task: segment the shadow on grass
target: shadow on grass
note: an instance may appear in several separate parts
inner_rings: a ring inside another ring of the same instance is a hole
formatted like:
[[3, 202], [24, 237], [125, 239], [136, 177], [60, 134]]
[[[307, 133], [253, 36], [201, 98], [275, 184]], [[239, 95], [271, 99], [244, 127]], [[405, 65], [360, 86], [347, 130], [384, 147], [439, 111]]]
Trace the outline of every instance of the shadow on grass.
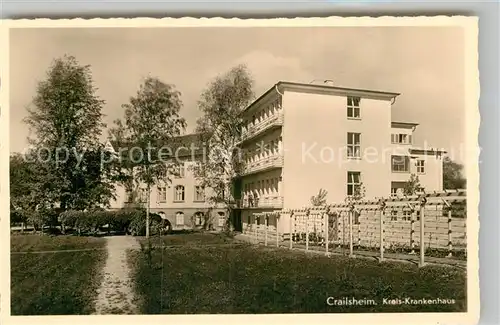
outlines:
[[[466, 277], [462, 270], [430, 266], [419, 268], [411, 264], [386, 262], [382, 263], [361, 259], [351, 259], [341, 256], [329, 257], [310, 255], [298, 252], [251, 246], [228, 247], [223, 245], [200, 248], [200, 244], [213, 242], [214, 238], [205, 234], [196, 236], [192, 235], [181, 236], [183, 246], [174, 250], [152, 249], [146, 252], [132, 252], [130, 258], [135, 270], [134, 277], [137, 291], [141, 301], [141, 312], [149, 314], [252, 313], [332, 313], [357, 312], [453, 312], [466, 310]], [[447, 299], [454, 300], [453, 304], [384, 305], [383, 299], [408, 297], [418, 299]], [[373, 299], [378, 305], [358, 306], [329, 306], [326, 302], [328, 297], [341, 298]], [[177, 236], [165, 236], [164, 240], [172, 239]], [[190, 238], [197, 244], [195, 250]]]

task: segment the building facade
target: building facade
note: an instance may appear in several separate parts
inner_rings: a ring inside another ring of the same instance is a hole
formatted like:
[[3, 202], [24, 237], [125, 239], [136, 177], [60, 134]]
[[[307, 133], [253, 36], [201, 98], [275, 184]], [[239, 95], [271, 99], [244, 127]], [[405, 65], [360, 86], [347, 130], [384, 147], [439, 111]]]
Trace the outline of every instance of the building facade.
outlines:
[[[242, 136], [239, 147], [244, 156], [245, 167], [241, 179], [237, 221], [241, 221], [241, 229], [254, 224], [253, 213], [310, 206], [310, 198], [323, 189], [327, 191], [326, 202], [343, 202], [346, 198], [363, 192], [366, 199], [402, 194], [402, 189], [412, 174], [418, 176], [421, 187], [426, 191], [442, 191], [442, 161], [443, 151], [414, 148], [414, 132], [419, 124], [393, 121], [391, 115], [392, 106], [399, 93], [335, 87], [325, 84], [304, 84], [285, 82], [278, 82], [242, 112], [243, 123]], [[286, 227], [287, 222], [280, 222], [280, 226]], [[271, 226], [277, 220], [268, 220]], [[279, 229], [283, 233], [287, 233], [287, 229]]]
[[[168, 220], [173, 230], [200, 228], [218, 230], [223, 228], [228, 216], [225, 208], [214, 206], [208, 202], [207, 197], [211, 195], [210, 190], [202, 187], [199, 180], [195, 176], [194, 169], [198, 160], [202, 158], [201, 144], [197, 133], [179, 137], [176, 148], [170, 148], [174, 153], [179, 165], [177, 171], [168, 184], [155, 184], [150, 190], [150, 211], [159, 215], [164, 219]], [[127, 192], [124, 186], [116, 184], [116, 198], [110, 202], [110, 209], [120, 209], [130, 205], [133, 197], [132, 192]], [[144, 183], [137, 186], [138, 198], [134, 201], [144, 205], [147, 201], [147, 191]], [[116, 150], [116, 145], [108, 144]]]

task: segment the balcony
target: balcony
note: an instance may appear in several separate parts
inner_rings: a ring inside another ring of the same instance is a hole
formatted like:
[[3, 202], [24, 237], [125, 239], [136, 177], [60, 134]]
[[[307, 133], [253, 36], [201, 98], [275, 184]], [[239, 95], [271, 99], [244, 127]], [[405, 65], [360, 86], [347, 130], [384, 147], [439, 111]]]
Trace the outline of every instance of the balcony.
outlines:
[[260, 122], [254, 125], [249, 126], [246, 130], [243, 131], [241, 137], [240, 144], [252, 139], [256, 137], [260, 134], [266, 131], [279, 127], [283, 126], [283, 111], [276, 113]]
[[237, 200], [237, 208], [247, 208], [254, 209], [265, 208], [278, 209], [282, 209], [283, 205], [283, 196], [264, 196], [259, 198], [246, 198]]
[[272, 169], [279, 168], [283, 167], [283, 155], [273, 155], [259, 160], [247, 163], [243, 170], [242, 175], [247, 175], [259, 172], [267, 171]]

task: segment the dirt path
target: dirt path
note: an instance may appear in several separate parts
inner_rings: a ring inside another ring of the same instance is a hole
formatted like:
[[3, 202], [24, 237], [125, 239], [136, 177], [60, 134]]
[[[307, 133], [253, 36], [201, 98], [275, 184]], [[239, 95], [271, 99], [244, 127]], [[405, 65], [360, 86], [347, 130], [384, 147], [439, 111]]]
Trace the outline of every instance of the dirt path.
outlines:
[[139, 245], [136, 239], [131, 236], [114, 236], [112, 237], [106, 237], [107, 243], [107, 250], [108, 254], [106, 264], [104, 268], [104, 277], [98, 292], [98, 296], [95, 303], [95, 314], [101, 315], [106, 314], [137, 314], [138, 310], [134, 303], [134, 294], [132, 286], [131, 271], [128, 265], [126, 253], [127, 249], [139, 249]]

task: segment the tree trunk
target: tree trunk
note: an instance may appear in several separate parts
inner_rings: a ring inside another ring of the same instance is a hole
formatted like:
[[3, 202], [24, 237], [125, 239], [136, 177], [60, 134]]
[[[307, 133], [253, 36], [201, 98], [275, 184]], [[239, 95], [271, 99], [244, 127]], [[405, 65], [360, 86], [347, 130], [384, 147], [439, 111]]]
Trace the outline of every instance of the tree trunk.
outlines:
[[149, 230], [150, 224], [149, 216], [150, 212], [150, 186], [148, 183], [147, 188], [147, 203], [146, 212], [146, 238], [149, 238], [150, 232]]

